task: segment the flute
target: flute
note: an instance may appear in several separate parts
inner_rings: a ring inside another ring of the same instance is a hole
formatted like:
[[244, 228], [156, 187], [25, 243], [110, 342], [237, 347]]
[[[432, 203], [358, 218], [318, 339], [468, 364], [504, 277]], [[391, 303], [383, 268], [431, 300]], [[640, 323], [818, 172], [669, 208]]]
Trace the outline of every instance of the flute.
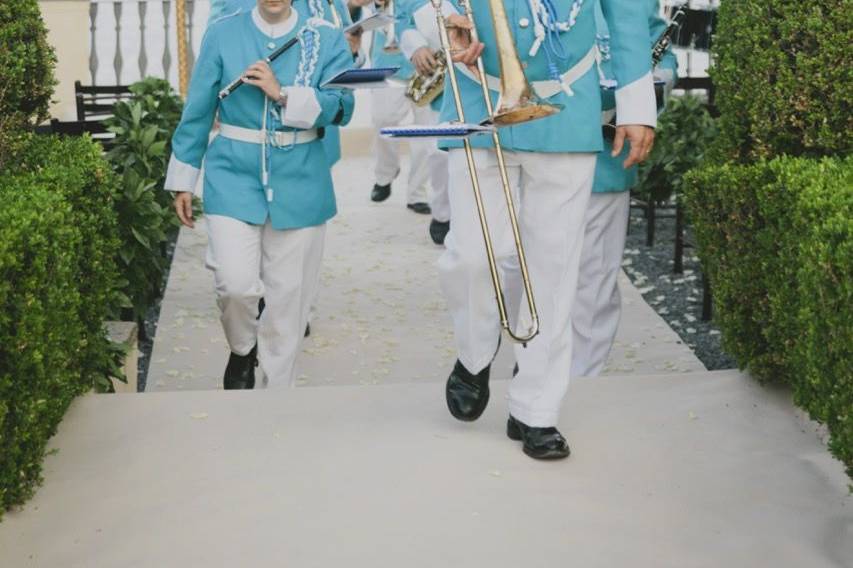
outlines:
[[[264, 61], [269, 64], [298, 42], [298, 37], [293, 37], [265, 58]], [[224, 99], [245, 83], [242, 75], [230, 83], [218, 93], [218, 97], [220, 101]]]

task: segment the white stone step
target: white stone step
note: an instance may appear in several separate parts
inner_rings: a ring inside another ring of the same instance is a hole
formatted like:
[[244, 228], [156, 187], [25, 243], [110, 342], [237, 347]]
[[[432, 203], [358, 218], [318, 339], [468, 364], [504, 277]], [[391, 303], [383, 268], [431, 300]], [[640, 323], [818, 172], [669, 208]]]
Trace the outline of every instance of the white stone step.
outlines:
[[555, 463], [534, 462], [504, 436], [506, 381], [494, 381], [492, 402], [482, 420], [468, 425], [448, 416], [440, 383], [326, 387], [243, 392], [204, 391], [82, 397], [73, 405], [53, 442], [59, 453], [47, 458], [44, 485], [29, 504], [0, 523], [0, 548], [3, 567], [223, 567], [248, 566], [405, 568], [482, 567], [810, 567], [848, 566], [853, 554], [853, 507], [843, 469], [797, 419], [785, 394], [765, 388], [733, 371], [682, 375], [580, 379], [572, 384], [560, 427], [574, 448], [570, 459]]

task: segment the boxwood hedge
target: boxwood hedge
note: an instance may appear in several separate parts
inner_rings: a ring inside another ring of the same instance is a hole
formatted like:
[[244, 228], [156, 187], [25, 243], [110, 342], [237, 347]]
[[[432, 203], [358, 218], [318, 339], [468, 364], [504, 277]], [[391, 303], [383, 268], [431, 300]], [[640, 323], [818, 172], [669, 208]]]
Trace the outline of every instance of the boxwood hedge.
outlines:
[[711, 281], [725, 350], [758, 379], [784, 381], [792, 386], [796, 403], [808, 410], [812, 417], [828, 425], [831, 435], [831, 450], [843, 461], [853, 476], [853, 158], [825, 158], [820, 160], [783, 157], [747, 165], [730, 164], [713, 166], [691, 172], [685, 179], [686, 198], [703, 264]]
[[719, 7], [717, 33], [714, 39], [714, 65], [710, 73], [716, 87], [716, 105], [720, 112], [720, 134], [717, 147], [720, 160], [748, 161], [782, 155], [816, 157], [850, 154], [853, 144], [849, 133], [853, 130], [853, 83], [850, 79], [850, 47], [853, 43], [853, 3], [849, 0], [811, 0], [804, 2], [785, 0], [739, 0], [722, 2]]
[[115, 370], [114, 352], [105, 336], [103, 321], [115, 310], [117, 278], [115, 260], [118, 244], [115, 215], [112, 206], [117, 183], [97, 144], [86, 138], [61, 138], [24, 135], [8, 170], [0, 172], [0, 506], [0, 511], [27, 499], [40, 479], [41, 463], [48, 441], [74, 397], [105, 381]]

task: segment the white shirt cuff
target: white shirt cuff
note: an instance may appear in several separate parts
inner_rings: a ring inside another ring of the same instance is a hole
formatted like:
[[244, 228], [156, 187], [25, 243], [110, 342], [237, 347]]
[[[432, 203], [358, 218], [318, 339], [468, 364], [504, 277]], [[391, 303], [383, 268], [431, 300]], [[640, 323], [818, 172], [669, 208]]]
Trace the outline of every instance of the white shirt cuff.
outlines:
[[657, 115], [654, 91], [654, 83], [651, 71], [639, 79], [617, 90], [615, 94], [617, 114], [617, 126], [626, 125], [643, 125], [655, 128], [657, 123]]
[[400, 39], [400, 48], [407, 60], [411, 60], [412, 57], [417, 50], [423, 47], [427, 47], [428, 43], [421, 33], [413, 29], [406, 29], [403, 33]]
[[194, 192], [200, 173], [200, 169], [178, 160], [173, 153], [168, 164], [167, 174], [164, 185], [164, 189], [169, 191], [186, 192]]
[[292, 86], [284, 88], [286, 99], [285, 105], [281, 111], [281, 121], [286, 126], [299, 129], [312, 129], [321, 112], [321, 108], [316, 96], [314, 89], [310, 87], [303, 87]]

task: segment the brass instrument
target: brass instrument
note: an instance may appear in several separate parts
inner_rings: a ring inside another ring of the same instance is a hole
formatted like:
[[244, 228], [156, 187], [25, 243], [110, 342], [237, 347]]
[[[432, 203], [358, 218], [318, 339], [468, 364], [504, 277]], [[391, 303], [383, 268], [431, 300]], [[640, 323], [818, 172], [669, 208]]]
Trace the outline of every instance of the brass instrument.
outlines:
[[[516, 124], [552, 115], [560, 111], [563, 107], [545, 102], [536, 96], [526, 78], [515, 48], [502, 0], [489, 0], [490, 7], [501, 71], [501, 85], [496, 112], [492, 105], [482, 57], [477, 59], [477, 72], [490, 122], [498, 126]], [[517, 335], [511, 328], [507, 315], [507, 310], [483, 203], [472, 149], [468, 139], [462, 139], [484, 241], [502, 327], [515, 342], [526, 343], [539, 333], [539, 320], [534, 298], [505, 161], [496, 130], [492, 135], [505, 199], [526, 297], [531, 326], [525, 335]], [[442, 0], [429, 0], [435, 9], [441, 45], [445, 56], [453, 96], [459, 120], [465, 122], [464, 110], [455, 68], [452, 62], [451, 47], [446, 23], [441, 8]], [[473, 13], [468, 0], [463, 0], [461, 4], [465, 11], [465, 16], [473, 23]], [[478, 41], [475, 26], [470, 31], [472, 41]]]
[[395, 0], [385, 0], [384, 11], [392, 20], [386, 29], [386, 40], [382, 50], [387, 53], [399, 53], [400, 49], [396, 33], [395, 6]]
[[333, 26], [338, 29], [342, 28], [343, 26], [342, 20], [335, 6], [334, 0], [328, 0], [328, 5], [331, 11], [331, 15], [332, 21]]
[[447, 65], [444, 51], [438, 50], [433, 53], [436, 64], [432, 72], [427, 75], [421, 75], [416, 72], [407, 84], [405, 96], [411, 100], [418, 106], [427, 106], [443, 92]]

